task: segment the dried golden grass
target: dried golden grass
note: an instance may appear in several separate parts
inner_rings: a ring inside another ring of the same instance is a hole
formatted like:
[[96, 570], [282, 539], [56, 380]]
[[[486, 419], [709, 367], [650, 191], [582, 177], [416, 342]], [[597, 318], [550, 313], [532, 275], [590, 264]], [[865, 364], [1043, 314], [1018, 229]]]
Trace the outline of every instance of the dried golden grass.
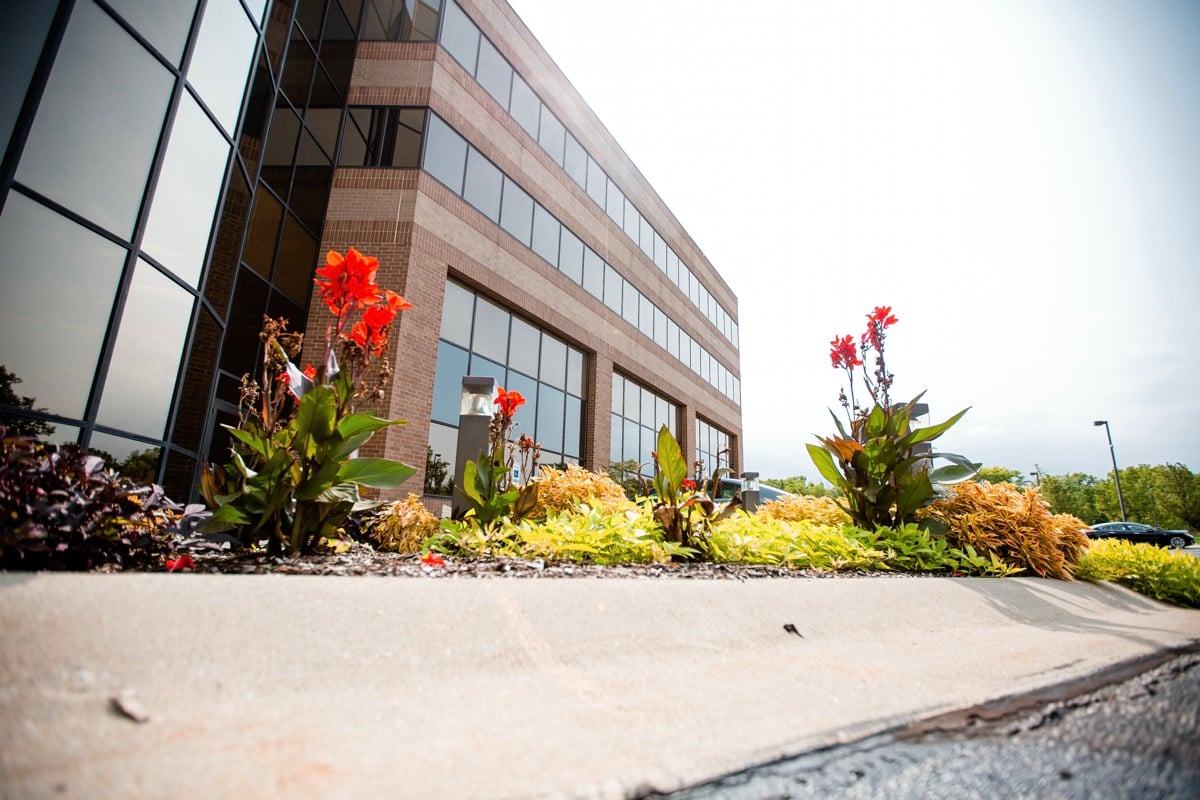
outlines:
[[1080, 520], [1068, 514], [1052, 515], [1037, 488], [1019, 489], [1011, 484], [965, 482], [950, 487], [951, 496], [934, 502], [917, 513], [918, 518], [939, 520], [948, 526], [947, 538], [954, 547], [963, 548], [969, 545], [982, 554], [993, 553], [1012, 566], [1031, 571], [1040, 576], [1071, 580], [1073, 567], [1078, 564], [1089, 543], [1083, 529], [1087, 526]]
[[801, 495], [792, 495], [790, 497], [765, 503], [759, 507], [758, 514], [773, 519], [790, 522], [811, 522], [816, 524], [838, 526], [851, 523], [851, 519], [836, 503], [832, 498]]
[[541, 517], [552, 511], [562, 512], [577, 510], [582, 503], [608, 514], [628, 507], [630, 503], [621, 486], [605, 474], [596, 473], [575, 465], [568, 465], [565, 471], [542, 465], [537, 481], [538, 488], [537, 509], [532, 516]]
[[439, 520], [422, 504], [420, 497], [410, 493], [404, 501], [398, 501], [382, 508], [366, 526], [367, 532], [377, 541], [379, 549], [400, 553], [413, 553], [420, 552], [424, 541], [440, 530]]

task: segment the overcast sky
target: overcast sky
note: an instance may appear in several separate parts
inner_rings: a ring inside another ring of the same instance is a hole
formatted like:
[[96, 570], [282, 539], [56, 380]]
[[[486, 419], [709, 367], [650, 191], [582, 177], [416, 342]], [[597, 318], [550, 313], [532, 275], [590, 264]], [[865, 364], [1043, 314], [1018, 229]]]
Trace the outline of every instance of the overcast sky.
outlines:
[[1023, 471], [1104, 473], [1111, 465], [1105, 434], [1092, 420], [1110, 420], [1119, 466], [1181, 462], [1200, 471], [1200, 316], [1194, 307], [1200, 299], [1200, 3], [1183, 0], [958, 0], [913, 2], [632, 0], [564, 4], [561, 0], [508, 0], [739, 296], [746, 467], [769, 477], [818, 476], [802, 445], [829, 431], [843, 374], [829, 366], [829, 342], [835, 334], [859, 334], [873, 306], [891, 305], [900, 322], [888, 333], [888, 362], [897, 377], [893, 397], [905, 399], [924, 389], [936, 421], [970, 405], [969, 414], [940, 440], [940, 449]]

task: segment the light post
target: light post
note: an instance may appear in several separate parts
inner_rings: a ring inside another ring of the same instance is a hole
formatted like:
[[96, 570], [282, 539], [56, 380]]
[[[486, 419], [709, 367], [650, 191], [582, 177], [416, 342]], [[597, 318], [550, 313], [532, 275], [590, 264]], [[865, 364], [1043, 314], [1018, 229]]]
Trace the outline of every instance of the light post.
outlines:
[[486, 451], [489, 437], [489, 428], [494, 412], [494, 401], [496, 394], [496, 380], [492, 377], [478, 377], [466, 376], [462, 380], [459, 423], [455, 465], [452, 512], [455, 518], [461, 518], [470, 507], [468, 499], [463, 491], [465, 467], [467, 460], [477, 461]]
[[1036, 485], [1040, 488], [1040, 477], [1041, 473], [1040, 468], [1036, 463], [1035, 466], [1035, 470], [1029, 473], [1031, 476], [1035, 477]]
[[759, 477], [760, 473], [756, 472], [742, 472], [741, 477], [743, 482], [742, 487], [742, 501], [744, 510], [748, 513], [753, 514], [758, 508], [760, 501], [760, 490], [761, 490]]
[[1122, 521], [1127, 521], [1126, 511], [1121, 488], [1119, 476], [1119, 472], [1115, 456], [1115, 450], [1108, 421], [1106, 420], [1095, 420], [1093, 426], [1104, 426], [1106, 431], [1113, 467], [1114, 478], [1121, 512]]

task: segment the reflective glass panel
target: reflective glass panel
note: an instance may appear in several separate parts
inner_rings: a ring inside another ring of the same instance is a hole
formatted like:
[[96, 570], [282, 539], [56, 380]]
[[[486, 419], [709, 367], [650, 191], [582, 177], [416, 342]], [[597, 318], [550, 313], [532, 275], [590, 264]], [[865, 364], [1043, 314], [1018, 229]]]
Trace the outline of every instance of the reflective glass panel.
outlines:
[[533, 139], [537, 140], [540, 121], [541, 102], [537, 96], [519, 75], [514, 74], [512, 85], [512, 93], [509, 110], [512, 117]]
[[557, 451], [562, 451], [564, 426], [563, 421], [565, 410], [565, 394], [560, 390], [543, 384], [539, 384], [538, 398], [536, 439], [548, 450]]
[[619, 226], [623, 226], [626, 199], [621, 191], [620, 191], [615, 182], [609, 181], [607, 186], [606, 211], [609, 217]]
[[565, 455], [577, 458], [582, 455], [581, 442], [582, 414], [582, 403], [579, 398], [568, 395], [565, 400], [566, 404], [564, 422], [564, 440], [563, 449]]
[[639, 305], [640, 309], [638, 325], [640, 331], [649, 338], [653, 338], [653, 331], [654, 307], [649, 298], [643, 295], [639, 295]]
[[432, 411], [432, 420], [458, 426], [461, 407], [461, 398], [462, 378], [467, 375], [468, 359], [468, 352], [443, 341], [439, 343]]
[[282, 203], [261, 183], [257, 191], [249, 229], [243, 252], [243, 260], [256, 272], [265, 279], [269, 278], [278, 235], [283, 216]]
[[626, 321], [635, 327], [638, 327], [639, 302], [639, 293], [632, 283], [626, 281], [622, 281], [623, 298], [622, 315]]
[[506, 382], [506, 369], [503, 364], [482, 357], [478, 355], [473, 354], [470, 359], [469, 374], [475, 377], [494, 377], [498, 386], [505, 386]]
[[615, 414], [621, 414], [623, 411], [624, 388], [625, 382], [623, 377], [614, 373], [612, 377], [611, 394], [611, 411]]
[[653, 260], [653, 241], [655, 233], [648, 220], [642, 216], [641, 221], [639, 243], [640, 248], [647, 257]]
[[604, 303], [611, 309], [620, 315], [621, 312], [621, 303], [623, 278], [610, 266], [606, 262], [604, 272]]
[[533, 378], [538, 375], [538, 361], [541, 344], [541, 335], [540, 331], [522, 320], [514, 317], [512, 323], [508, 366], [512, 369], [518, 370]]
[[480, 37], [478, 29], [455, 2], [448, 2], [444, 11], [444, 17], [440, 39], [442, 45], [464, 68], [469, 74], [475, 74]]
[[567, 391], [582, 398], [583, 394], [583, 354], [579, 351], [572, 348], [568, 348], [567, 382], [566, 387]]
[[566, 354], [567, 348], [565, 344], [549, 336], [543, 336], [542, 341], [541, 364], [539, 377], [542, 382], [560, 388], [565, 388], [566, 380]]
[[292, 214], [286, 214], [284, 222], [283, 232], [275, 268], [274, 285], [302, 308], [307, 302], [313, 287], [314, 271], [317, 267], [318, 243], [300, 224]]
[[[455, 462], [457, 450], [457, 427], [449, 427], [433, 423], [430, 427], [429, 442], [429, 449], [424, 490], [427, 494], [442, 495], [451, 495], [455, 471]], [[430, 468], [431, 462], [439, 467], [438, 472], [444, 471], [444, 476], [436, 476]], [[454, 425], [457, 426], [457, 418]]]
[[622, 443], [623, 445], [623, 419], [616, 414], [612, 414], [610, 421], [610, 451], [609, 456], [610, 462], [615, 462], [623, 460]]
[[495, 222], [499, 222], [500, 216], [503, 175], [496, 167], [472, 147], [468, 152], [466, 174], [463, 196], [471, 205]]
[[125, 258], [126, 251], [14, 191], [10, 193], [0, 219], [0, 292], [0, 364], [22, 381], [14, 388], [19, 396], [33, 398], [33, 408], [71, 417], [82, 417]]
[[506, 176], [504, 182], [504, 192], [501, 219], [501, 226], [528, 248], [530, 244], [534, 202], [530, 196]]
[[16, 179], [120, 236], [128, 238], [141, 203], [149, 168], [154, 154], [173, 79], [158, 62], [91, 2], [78, 4], [69, 23], [16, 174]]
[[[110, 0], [110, 5], [170, 61], [178, 67], [196, 8], [196, 0], [174, 0], [170, 3], [159, 0]], [[53, 5], [49, 3], [18, 3], [13, 6], [28, 5]]]
[[495, 361], [503, 362], [506, 360], [510, 314], [482, 297], [477, 297], [472, 351]]
[[640, 458], [640, 436], [641, 428], [636, 424], [626, 418], [623, 425], [623, 442], [622, 451], [623, 459], [629, 459], [636, 460], [640, 465], [647, 464], [646, 460]]
[[588, 194], [601, 208], [605, 208], [608, 181], [607, 177], [596, 161], [589, 156], [587, 158], [587, 184], [586, 189]]
[[364, 108], [350, 108], [348, 114], [342, 143], [338, 159], [339, 166], [366, 166], [373, 165], [373, 161], [368, 159], [367, 150], [367, 133], [372, 130], [372, 122], [374, 115], [377, 111]]
[[129, 294], [126, 300], [97, 418], [98, 423], [155, 438], [163, 437], [193, 305], [191, 296], [143, 260], [139, 259]]
[[588, 158], [585, 151], [572, 134], [566, 132], [565, 141], [564, 168], [568, 175], [581, 187], [585, 187], [587, 179], [587, 166]]
[[[467, 148], [466, 141], [437, 116], [431, 114], [429, 118], [429, 128], [424, 157], [424, 169], [431, 175], [446, 185], [457, 194], [462, 195]], [[448, 8], [456, 7], [452, 3]]]
[[672, 320], [667, 318], [667, 348], [670, 355], [676, 358], [679, 358], [679, 329], [677, 324]]
[[655, 305], [652, 312], [654, 317], [653, 324], [654, 330], [653, 335], [655, 342], [661, 347], [667, 349], [667, 319], [665, 313]]
[[542, 148], [562, 167], [564, 161], [565, 135], [565, 127], [547, 108], [543, 107], [541, 114], [539, 134], [537, 138]]
[[629, 380], [624, 380], [624, 394], [623, 415], [635, 423], [640, 421], [640, 417], [641, 401], [640, 403], [641, 389], [637, 384]]
[[655, 231], [654, 236], [654, 261], [661, 271], [665, 272], [667, 268], [667, 250], [665, 242], [659, 234]]
[[524, 433], [534, 436], [538, 406], [538, 385], [536, 381], [519, 373], [510, 370], [507, 375], [507, 383], [500, 383], [506, 390], [519, 392], [527, 402], [518, 408], [513, 418], [515, 423], [518, 427], [513, 436], [519, 436]]
[[501, 107], [507, 110], [513, 79], [513, 69], [488, 39], [480, 37], [478, 64], [475, 74], [477, 82], [499, 103]]
[[623, 227], [626, 234], [632, 239], [636, 241], [639, 234], [641, 222], [641, 217], [639, 213], [628, 198], [625, 198], [625, 207]]
[[158, 470], [161, 457], [161, 448], [139, 441], [95, 431], [90, 438], [88, 450], [106, 459], [106, 466], [145, 485], [158, 482]]
[[583, 275], [582, 284], [585, 290], [598, 299], [602, 298], [606, 263], [590, 248], [586, 248], [584, 254]]
[[561, 227], [561, 239], [559, 265], [560, 270], [569, 278], [576, 283], [581, 283], [583, 263], [587, 249], [579, 239], [570, 231], [566, 227]]
[[194, 48], [188, 71], [188, 81], [194, 87], [228, 133], [232, 134], [235, 129], [247, 78], [255, 53], [258, 35], [238, 0], [207, 0], [199, 36]]
[[474, 300], [474, 294], [456, 284], [447, 282], [443, 302], [440, 337], [465, 347], [469, 347]]
[[399, 109], [397, 124], [395, 130], [395, 142], [390, 161], [383, 165], [404, 168], [419, 168], [421, 146], [425, 121], [425, 113], [423, 109], [411, 108]]
[[11, 2], [4, 5], [5, 24], [0, 26], [0, 75], [6, 76], [0, 83], [0, 159], [7, 149], [10, 138], [39, 58], [56, 9], [56, 4], [37, 2]]
[[554, 217], [539, 204], [534, 204], [532, 243], [532, 249], [541, 257], [553, 266], [558, 266], [559, 246], [559, 240], [561, 225]]
[[159, 177], [142, 244], [142, 249], [192, 286], [197, 285], [210, 235], [230, 146], [188, 94], [184, 93], [171, 132], [165, 159]]

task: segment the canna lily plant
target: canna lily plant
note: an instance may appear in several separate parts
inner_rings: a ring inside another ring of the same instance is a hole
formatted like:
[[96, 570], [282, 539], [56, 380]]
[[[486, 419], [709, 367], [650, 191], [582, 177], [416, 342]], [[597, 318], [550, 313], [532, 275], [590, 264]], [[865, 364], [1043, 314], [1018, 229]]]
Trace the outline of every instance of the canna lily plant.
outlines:
[[270, 552], [309, 552], [324, 538], [337, 538], [339, 527], [351, 513], [376, 504], [362, 499], [361, 488], [392, 489], [412, 475], [415, 469], [390, 459], [357, 457], [359, 449], [378, 431], [405, 421], [382, 419], [357, 409], [362, 403], [380, 399], [391, 374], [386, 355], [391, 327], [398, 314], [412, 305], [392, 291], [380, 291], [376, 278], [378, 260], [350, 248], [345, 256], [331, 250], [315, 281], [321, 299], [336, 318], [326, 331], [322, 366], [299, 369], [294, 362], [301, 352], [303, 334], [288, 332], [286, 320], [265, 318], [260, 338], [263, 344], [262, 384], [243, 376], [239, 425], [226, 427], [233, 439], [231, 462], [221, 469], [205, 463], [201, 476], [201, 492], [214, 514], [204, 527], [211, 532], [237, 529], [246, 545], [268, 539]]
[[476, 523], [486, 525], [508, 516], [518, 519], [528, 515], [536, 508], [538, 487], [535, 480], [519, 486], [513, 483], [512, 474], [519, 453], [522, 475], [532, 476], [536, 473], [542, 447], [526, 434], [522, 434], [515, 442], [511, 440], [516, 412], [527, 401], [520, 393], [499, 388], [494, 404], [496, 408], [489, 426], [488, 452], [482, 453], [477, 461], [467, 461], [464, 466], [462, 490], [470, 505], [468, 513]]
[[[893, 404], [889, 396], [894, 377], [887, 369], [885, 357], [886, 330], [898, 321], [888, 306], [880, 306], [867, 316], [867, 329], [856, 344], [852, 336], [835, 337], [831, 343], [831, 366], [845, 370], [849, 381], [849, 399], [844, 389], [839, 396], [848, 424], [831, 411], [837, 430], [836, 436], [816, 437], [820, 443], [806, 445], [813, 461], [823, 477], [844, 492], [844, 504], [838, 502], [857, 526], [870, 531], [882, 526], [894, 529], [914, 521], [914, 513], [936, 497], [935, 484], [954, 484], [971, 478], [981, 466], [957, 454], [932, 452], [928, 445], [961, 419], [969, 409], [962, 410], [942, 423], [914, 429], [910, 425], [916, 407], [924, 392], [906, 403]], [[855, 371], [874, 352], [874, 375], [861, 371], [860, 376], [872, 402], [870, 408], [860, 407], [854, 392]], [[933, 458], [947, 459], [949, 465], [929, 470]]]

